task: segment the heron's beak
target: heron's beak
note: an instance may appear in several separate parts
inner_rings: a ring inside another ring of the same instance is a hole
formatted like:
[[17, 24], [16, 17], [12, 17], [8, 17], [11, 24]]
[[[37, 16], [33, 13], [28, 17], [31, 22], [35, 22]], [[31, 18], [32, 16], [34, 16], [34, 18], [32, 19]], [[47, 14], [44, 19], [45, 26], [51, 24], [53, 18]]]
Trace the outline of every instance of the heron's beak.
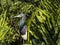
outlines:
[[16, 15], [18, 16], [14, 16], [14, 18], [23, 17], [20, 15]]

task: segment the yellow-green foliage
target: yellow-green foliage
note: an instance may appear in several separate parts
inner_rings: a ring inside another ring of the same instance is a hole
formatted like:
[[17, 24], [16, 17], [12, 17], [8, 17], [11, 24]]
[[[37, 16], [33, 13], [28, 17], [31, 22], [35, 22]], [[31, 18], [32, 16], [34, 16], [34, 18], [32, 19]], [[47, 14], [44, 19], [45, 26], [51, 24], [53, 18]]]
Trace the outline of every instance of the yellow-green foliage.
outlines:
[[[8, 21], [7, 23], [8, 19], [6, 16], [7, 11], [3, 11], [0, 16], [0, 45], [5, 44], [7, 44], [5, 43], [6, 41], [8, 45], [8, 43], [14, 40], [13, 37], [13, 29], [9, 27], [11, 26], [8, 26]], [[11, 36], [12, 36], [12, 37], [11, 38]]]
[[13, 16], [17, 15], [21, 13], [23, 13], [27, 14], [27, 20], [26, 21], [28, 29], [28, 37], [27, 44], [29, 42], [30, 43], [34, 42], [35, 45], [36, 45], [39, 43], [32, 41], [33, 39], [40, 40], [39, 44], [42, 45], [60, 45], [59, 42], [60, 44], [60, 4], [59, 0], [0, 0], [0, 34], [1, 32], [0, 37], [0, 42], [6, 43], [7, 41], [9, 43], [14, 40], [15, 42], [15, 39], [19, 38], [18, 35], [19, 37], [18, 26], [18, 22], [16, 22], [20, 20], [18, 19], [13, 19]]

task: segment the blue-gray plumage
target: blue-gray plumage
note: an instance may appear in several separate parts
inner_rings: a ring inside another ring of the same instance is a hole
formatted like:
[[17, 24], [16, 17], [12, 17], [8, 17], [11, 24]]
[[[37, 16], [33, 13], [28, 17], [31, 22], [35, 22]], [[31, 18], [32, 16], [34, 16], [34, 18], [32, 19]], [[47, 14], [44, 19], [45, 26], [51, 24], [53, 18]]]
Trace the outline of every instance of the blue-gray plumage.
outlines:
[[27, 25], [25, 23], [26, 19], [26, 15], [22, 13], [16, 16], [13, 17], [22, 17], [22, 18], [19, 23], [19, 30], [21, 37], [25, 40], [27, 40]]

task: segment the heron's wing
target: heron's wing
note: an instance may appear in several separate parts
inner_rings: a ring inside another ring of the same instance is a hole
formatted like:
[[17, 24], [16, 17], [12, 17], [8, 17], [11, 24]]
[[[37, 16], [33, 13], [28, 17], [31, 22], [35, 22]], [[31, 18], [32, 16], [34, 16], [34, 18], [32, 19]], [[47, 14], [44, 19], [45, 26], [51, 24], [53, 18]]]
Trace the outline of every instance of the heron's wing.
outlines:
[[20, 36], [25, 40], [27, 40], [27, 32], [23, 35]]
[[27, 26], [25, 25], [24, 25], [21, 31], [21, 35], [22, 35], [26, 34], [27, 30]]
[[27, 26], [25, 24], [21, 31], [21, 37], [25, 40], [27, 40]]

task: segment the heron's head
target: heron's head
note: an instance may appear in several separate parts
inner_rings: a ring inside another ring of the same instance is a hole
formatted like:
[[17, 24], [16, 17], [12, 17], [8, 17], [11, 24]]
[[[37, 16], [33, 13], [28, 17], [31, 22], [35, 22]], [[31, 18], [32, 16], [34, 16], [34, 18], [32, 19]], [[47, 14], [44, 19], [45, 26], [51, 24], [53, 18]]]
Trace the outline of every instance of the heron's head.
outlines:
[[26, 19], [26, 15], [22, 13], [16, 16], [13, 17], [16, 18], [20, 17]]

